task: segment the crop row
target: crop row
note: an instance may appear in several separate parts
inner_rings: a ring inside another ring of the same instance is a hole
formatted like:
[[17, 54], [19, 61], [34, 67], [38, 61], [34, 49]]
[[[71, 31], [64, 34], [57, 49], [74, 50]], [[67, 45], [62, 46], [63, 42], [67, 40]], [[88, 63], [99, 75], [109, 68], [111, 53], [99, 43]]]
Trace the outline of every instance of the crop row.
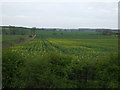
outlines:
[[80, 59], [82, 60], [87, 59], [94, 58], [100, 56], [102, 56], [110, 52], [110, 48], [111, 48], [112, 51], [114, 48], [115, 47], [110, 47], [112, 46], [114, 45], [110, 44], [112, 45], [109, 47], [103, 46], [98, 47], [99, 44], [93, 44], [93, 46], [91, 46], [91, 42], [89, 45], [89, 43], [85, 44], [84, 43], [82, 40], [75, 42], [77, 41], [67, 40], [51, 39], [35, 39], [31, 41], [26, 43], [27, 44], [12, 47], [12, 51], [17, 52], [21, 52], [25, 54], [26, 55], [30, 53], [37, 53], [41, 52], [41, 53], [45, 52], [43, 53], [50, 51], [57, 52], [65, 54], [75, 55], [76, 56]]
[[22, 45], [11, 47], [12, 51], [24, 51], [22, 52], [26, 51], [31, 52], [35, 51], [39, 52], [40, 51], [44, 52], [49, 51], [55, 51], [59, 52], [61, 50], [59, 49], [58, 48], [58, 47], [54, 45], [47, 40], [34, 40], [32, 41], [31, 41], [23, 45]]

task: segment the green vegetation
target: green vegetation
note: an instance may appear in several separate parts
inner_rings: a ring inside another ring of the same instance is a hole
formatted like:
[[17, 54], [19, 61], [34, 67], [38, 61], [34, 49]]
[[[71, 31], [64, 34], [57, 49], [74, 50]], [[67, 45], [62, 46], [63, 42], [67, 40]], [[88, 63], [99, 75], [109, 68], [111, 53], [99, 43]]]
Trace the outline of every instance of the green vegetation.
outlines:
[[[37, 30], [36, 32], [33, 32], [37, 35], [35, 39], [25, 43], [16, 45], [11, 47], [7, 49], [3, 49], [3, 88], [10, 88], [8, 87], [15, 88], [119, 88], [120, 86], [120, 63], [118, 55], [118, 41], [117, 37], [112, 35], [106, 36], [107, 35], [102, 35], [98, 32], [80, 32], [74, 31], [76, 32], [64, 31], [41, 31]], [[4, 39], [5, 41], [9, 40], [8, 39]]]
[[15, 46], [16, 44], [20, 44], [22, 42], [26, 41], [28, 39], [28, 35], [3, 35], [2, 37], [3, 39], [2, 40], [3, 48], [12, 47], [10, 46]]
[[28, 28], [19, 27], [11, 26], [3, 26], [2, 29], [2, 35], [27, 35], [31, 34], [31, 30]]
[[29, 35], [32, 34], [33, 34], [33, 29], [26, 28], [20, 27], [9, 26], [5, 26], [3, 27], [2, 28], [2, 40], [3, 48], [7, 48], [12, 46], [16, 46], [14, 45], [19, 44], [27, 40]]

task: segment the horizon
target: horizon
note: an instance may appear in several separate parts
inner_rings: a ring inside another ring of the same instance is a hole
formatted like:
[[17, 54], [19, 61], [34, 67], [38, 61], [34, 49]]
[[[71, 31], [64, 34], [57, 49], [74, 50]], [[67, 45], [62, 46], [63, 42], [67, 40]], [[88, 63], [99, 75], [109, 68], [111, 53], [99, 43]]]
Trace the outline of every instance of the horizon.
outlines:
[[[118, 30], [118, 28], [95, 28], [85, 27], [73, 28], [65, 28], [53, 27], [35, 27], [35, 28], [40, 29], [44, 28], [42, 29], [107, 29], [114, 30]], [[7, 26], [7, 27], [11, 26], [16, 27], [29, 28], [33, 28], [35, 26], [31, 27], [25, 26], [21, 26], [9, 25], [0, 25], [0, 27], [2, 27]]]

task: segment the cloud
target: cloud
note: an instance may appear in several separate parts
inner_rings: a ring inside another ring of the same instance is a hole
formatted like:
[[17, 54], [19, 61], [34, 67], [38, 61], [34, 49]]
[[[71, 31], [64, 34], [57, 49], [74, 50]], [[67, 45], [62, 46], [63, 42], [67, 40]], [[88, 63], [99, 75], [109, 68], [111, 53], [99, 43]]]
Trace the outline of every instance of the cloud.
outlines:
[[78, 2], [80, 3], [75, 2], [71, 3], [65, 2], [51, 2], [53, 3], [45, 2], [38, 2], [40, 3], [32, 2], [27, 3], [23, 2], [19, 3], [15, 2], [11, 3], [3, 3], [3, 24], [6, 25], [20, 25], [34, 27], [32, 26], [41, 27], [58, 27], [69, 28], [88, 27], [92, 27], [97, 28], [95, 27], [100, 27], [105, 28], [103, 27], [110, 28], [117, 28], [117, 3], [113, 2], [108, 3], [104, 2]]

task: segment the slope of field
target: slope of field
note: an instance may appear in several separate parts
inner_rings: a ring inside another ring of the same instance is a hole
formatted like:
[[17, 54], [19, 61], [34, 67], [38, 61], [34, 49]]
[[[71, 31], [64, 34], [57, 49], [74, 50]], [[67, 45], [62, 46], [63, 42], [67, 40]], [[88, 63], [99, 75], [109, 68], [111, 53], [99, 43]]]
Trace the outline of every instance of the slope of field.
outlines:
[[19, 44], [22, 42], [23, 42], [28, 39], [28, 35], [3, 35], [2, 38], [2, 42], [3, 48], [7, 48], [12, 46], [16, 46], [14, 45]]

